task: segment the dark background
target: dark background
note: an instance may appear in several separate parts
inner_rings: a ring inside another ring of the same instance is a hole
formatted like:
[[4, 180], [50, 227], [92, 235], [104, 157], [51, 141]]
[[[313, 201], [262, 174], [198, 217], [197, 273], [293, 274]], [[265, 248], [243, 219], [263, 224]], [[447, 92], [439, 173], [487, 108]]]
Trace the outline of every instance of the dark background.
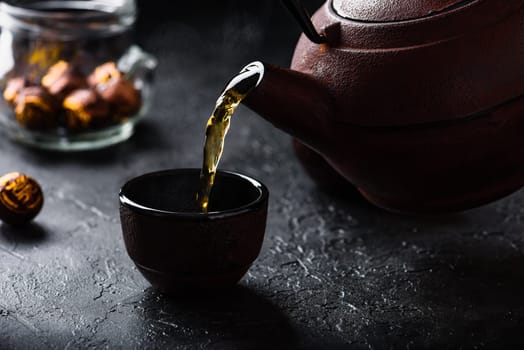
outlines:
[[[132, 264], [122, 242], [118, 212], [118, 189], [129, 179], [145, 172], [178, 167], [200, 167], [205, 124], [225, 83], [252, 59], [288, 66], [300, 29], [278, 1], [139, 1], [139, 17], [136, 28], [136, 42], [158, 58], [153, 107], [129, 141], [104, 150], [69, 154], [35, 151], [0, 137], [0, 172], [21, 171], [33, 176], [41, 183], [46, 197], [43, 210], [31, 225], [21, 230], [0, 224], [0, 349], [72, 349], [83, 348], [138, 349], [503, 349], [524, 347], [524, 277], [524, 193], [520, 191], [497, 202], [460, 213], [431, 217], [402, 216], [384, 212], [359, 198], [325, 193], [307, 176], [291, 150], [290, 137], [241, 105], [233, 117], [220, 168], [249, 174], [265, 183], [270, 191], [269, 217], [263, 249], [246, 276], [230, 294], [190, 298], [169, 298], [152, 289]], [[310, 1], [307, 6], [313, 10], [319, 2]]]
[[[265, 50], [256, 52], [256, 58], [253, 54], [253, 59], [263, 59], [271, 55], [271, 51], [287, 51], [290, 60], [295, 43], [301, 31], [298, 25], [279, 0], [255, 1], [226, 0], [222, 1], [201, 0], [173, 2], [153, 0], [137, 0], [138, 13], [137, 32], [144, 32], [153, 30], [170, 22], [182, 24], [186, 23], [204, 36], [200, 39], [211, 45], [221, 44], [230, 37], [230, 43], [231, 55], [238, 58], [243, 56], [235, 53], [235, 49], [245, 54], [248, 47], [235, 46], [235, 40], [239, 37], [244, 37], [252, 44], [267, 47]], [[324, 2], [320, 0], [306, 0], [302, 2], [307, 11], [312, 15]], [[166, 33], [166, 40], [173, 40], [177, 33]], [[185, 37], [182, 45], [190, 43]], [[217, 21], [222, 23], [216, 28]], [[140, 42], [146, 47], [147, 43]], [[178, 45], [174, 41], [172, 45]]]

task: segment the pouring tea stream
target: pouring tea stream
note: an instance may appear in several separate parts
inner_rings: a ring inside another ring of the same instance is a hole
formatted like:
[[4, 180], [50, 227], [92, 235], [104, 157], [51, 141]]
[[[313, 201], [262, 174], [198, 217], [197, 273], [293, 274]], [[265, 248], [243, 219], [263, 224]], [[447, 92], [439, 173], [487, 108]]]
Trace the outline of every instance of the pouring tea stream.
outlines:
[[258, 62], [254, 62], [241, 70], [239, 74], [232, 79], [227, 85], [222, 93], [217, 100], [215, 109], [208, 121], [206, 127], [206, 135], [204, 149], [203, 162], [200, 175], [200, 183], [196, 198], [201, 211], [207, 214], [211, 191], [214, 183], [217, 168], [223, 151], [225, 138], [229, 128], [231, 117], [245, 96], [258, 85], [263, 73], [263, 65]]

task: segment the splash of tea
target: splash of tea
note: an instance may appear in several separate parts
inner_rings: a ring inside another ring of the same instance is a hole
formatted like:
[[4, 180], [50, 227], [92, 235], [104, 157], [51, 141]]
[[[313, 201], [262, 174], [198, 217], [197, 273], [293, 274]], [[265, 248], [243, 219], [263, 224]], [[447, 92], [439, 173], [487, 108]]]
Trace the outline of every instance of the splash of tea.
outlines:
[[263, 76], [264, 66], [259, 62], [253, 62], [242, 69], [239, 74], [230, 81], [217, 100], [214, 110], [206, 125], [203, 163], [200, 175], [200, 184], [196, 197], [199, 207], [202, 212], [207, 213], [211, 192], [214, 182], [217, 168], [223, 152], [225, 138], [229, 129], [231, 117], [241, 102], [259, 83]]

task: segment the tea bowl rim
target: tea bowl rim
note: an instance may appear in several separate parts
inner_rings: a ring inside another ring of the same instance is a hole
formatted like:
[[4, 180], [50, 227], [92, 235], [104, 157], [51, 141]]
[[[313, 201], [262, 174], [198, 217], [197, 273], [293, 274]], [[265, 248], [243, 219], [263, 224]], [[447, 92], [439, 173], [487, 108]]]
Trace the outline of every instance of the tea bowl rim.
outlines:
[[224, 176], [242, 180], [247, 182], [255, 188], [258, 192], [257, 198], [250, 202], [239, 207], [221, 211], [211, 211], [207, 213], [199, 212], [183, 212], [158, 209], [145, 206], [135, 202], [126, 195], [128, 188], [136, 182], [151, 177], [158, 176], [164, 174], [177, 174], [200, 173], [200, 168], [171, 168], [160, 170], [152, 171], [133, 177], [126, 181], [119, 191], [119, 204], [132, 211], [140, 213], [147, 216], [153, 216], [165, 218], [170, 218], [194, 220], [198, 221], [224, 219], [224, 218], [237, 216], [245, 213], [252, 212], [262, 209], [267, 205], [269, 195], [269, 191], [266, 185], [259, 180], [251, 176], [235, 171], [220, 169], [216, 170], [217, 176]]

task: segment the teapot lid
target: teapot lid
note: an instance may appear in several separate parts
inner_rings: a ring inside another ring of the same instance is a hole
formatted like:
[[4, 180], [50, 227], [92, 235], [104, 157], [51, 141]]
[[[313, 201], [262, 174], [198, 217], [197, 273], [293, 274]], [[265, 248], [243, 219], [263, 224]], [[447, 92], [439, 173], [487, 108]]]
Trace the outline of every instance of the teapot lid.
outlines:
[[427, 17], [452, 10], [472, 2], [476, 0], [372, 0], [332, 0], [332, 7], [339, 16], [349, 19], [367, 22], [393, 22], [409, 20]]

